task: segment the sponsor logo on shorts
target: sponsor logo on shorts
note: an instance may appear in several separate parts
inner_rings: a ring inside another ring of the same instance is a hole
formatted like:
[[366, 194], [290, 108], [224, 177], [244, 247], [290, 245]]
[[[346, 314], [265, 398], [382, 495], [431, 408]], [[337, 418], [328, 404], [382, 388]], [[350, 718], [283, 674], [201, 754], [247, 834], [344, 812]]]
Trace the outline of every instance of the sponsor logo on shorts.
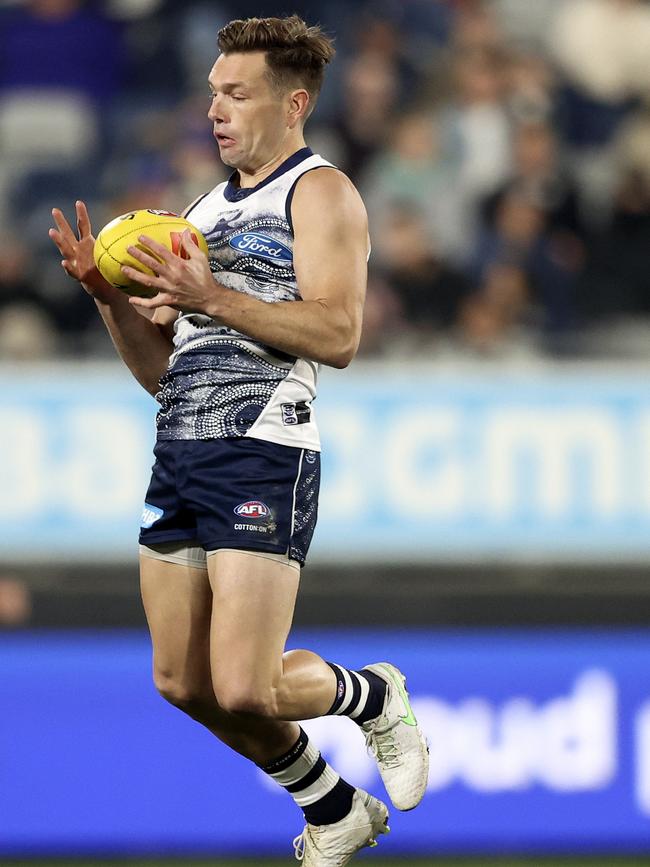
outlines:
[[315, 464], [317, 457], [317, 453], [312, 450], [307, 450], [305, 453], [305, 459], [308, 464]]
[[234, 523], [234, 529], [238, 531], [246, 531], [266, 534], [267, 533], [271, 532], [275, 529], [275, 525], [260, 525], [240, 523]]
[[145, 529], [150, 527], [163, 516], [164, 510], [145, 502], [142, 513], [140, 526]]
[[286, 246], [280, 242], [264, 234], [256, 232], [243, 232], [233, 236], [229, 241], [229, 245], [235, 249], [242, 252], [251, 254], [255, 256], [271, 260], [288, 262], [292, 261], [292, 251]]
[[239, 505], [234, 509], [234, 513], [239, 516], [246, 519], [261, 519], [270, 516], [271, 511], [267, 505], [260, 501], [253, 500], [245, 502]]

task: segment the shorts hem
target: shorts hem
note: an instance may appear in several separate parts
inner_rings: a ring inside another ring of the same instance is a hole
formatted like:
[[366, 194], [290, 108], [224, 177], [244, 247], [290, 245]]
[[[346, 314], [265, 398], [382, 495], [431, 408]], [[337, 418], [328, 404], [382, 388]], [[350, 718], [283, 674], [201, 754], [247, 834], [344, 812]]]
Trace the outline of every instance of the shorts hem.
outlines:
[[213, 552], [222, 549], [232, 549], [246, 551], [259, 551], [267, 553], [283, 554], [287, 554], [288, 559], [298, 563], [303, 566], [305, 562], [291, 556], [291, 550], [285, 546], [266, 544], [268, 545], [249, 543], [239, 539], [235, 541], [223, 540], [202, 544], [208, 555]]
[[200, 545], [196, 533], [190, 535], [188, 532], [174, 531], [163, 531], [155, 533], [140, 534], [138, 540], [141, 545], [155, 544], [169, 542], [193, 541]]

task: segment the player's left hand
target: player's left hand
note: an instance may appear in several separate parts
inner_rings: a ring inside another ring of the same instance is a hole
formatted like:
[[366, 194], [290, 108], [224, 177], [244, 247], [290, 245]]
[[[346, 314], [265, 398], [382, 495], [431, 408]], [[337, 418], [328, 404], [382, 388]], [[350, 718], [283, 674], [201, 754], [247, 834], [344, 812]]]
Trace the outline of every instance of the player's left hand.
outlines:
[[181, 237], [182, 248], [188, 258], [184, 258], [171, 252], [167, 248], [146, 235], [139, 236], [138, 240], [156, 256], [151, 255], [137, 246], [129, 246], [128, 253], [155, 273], [147, 274], [128, 266], [122, 266], [122, 272], [129, 278], [147, 287], [157, 291], [156, 295], [150, 298], [131, 296], [129, 300], [135, 306], [149, 309], [168, 306], [187, 312], [197, 312], [210, 314], [209, 309], [213, 306], [218, 290], [227, 291], [215, 282], [206, 256], [194, 242], [189, 229], [184, 231]]

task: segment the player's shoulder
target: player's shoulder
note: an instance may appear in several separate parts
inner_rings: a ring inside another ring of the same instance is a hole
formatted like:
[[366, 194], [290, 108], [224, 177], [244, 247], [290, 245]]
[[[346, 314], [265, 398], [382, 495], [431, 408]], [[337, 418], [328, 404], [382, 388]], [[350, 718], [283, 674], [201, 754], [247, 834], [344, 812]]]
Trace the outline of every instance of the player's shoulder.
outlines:
[[313, 193], [318, 191], [324, 194], [354, 194], [359, 195], [354, 185], [348, 176], [339, 168], [330, 164], [317, 165], [305, 172], [296, 181], [296, 192], [300, 189], [309, 191]]
[[187, 219], [190, 215], [193, 210], [198, 206], [214, 192], [214, 188], [213, 190], [202, 193], [186, 206], [181, 213], [182, 217]]
[[292, 213], [302, 210], [312, 211], [317, 210], [324, 216], [331, 210], [341, 215], [348, 214], [351, 219], [365, 219], [366, 212], [360, 195], [354, 184], [346, 174], [336, 167], [329, 165], [322, 165], [305, 172], [298, 180], [295, 186], [292, 204]]

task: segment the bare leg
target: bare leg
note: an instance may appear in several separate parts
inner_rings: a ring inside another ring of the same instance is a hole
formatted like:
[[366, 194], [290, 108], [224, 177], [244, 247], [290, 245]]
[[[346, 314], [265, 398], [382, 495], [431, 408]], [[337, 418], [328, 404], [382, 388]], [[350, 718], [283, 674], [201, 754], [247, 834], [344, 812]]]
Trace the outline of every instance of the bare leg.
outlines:
[[208, 568], [214, 597], [210, 656], [214, 690], [221, 707], [237, 714], [296, 721], [324, 715], [331, 708], [336, 692], [336, 678], [332, 670], [317, 654], [302, 649], [283, 654], [293, 615], [299, 580], [298, 570], [280, 562], [252, 556], [238, 551], [221, 550], [208, 557]]
[[287, 751], [297, 740], [298, 728], [295, 724], [274, 719], [236, 715], [223, 709], [218, 705], [212, 686], [209, 651], [213, 600], [206, 570], [142, 556], [141, 561], [141, 593], [154, 648], [153, 668], [155, 685], [166, 699], [203, 725], [231, 748], [257, 763], [262, 764]]

